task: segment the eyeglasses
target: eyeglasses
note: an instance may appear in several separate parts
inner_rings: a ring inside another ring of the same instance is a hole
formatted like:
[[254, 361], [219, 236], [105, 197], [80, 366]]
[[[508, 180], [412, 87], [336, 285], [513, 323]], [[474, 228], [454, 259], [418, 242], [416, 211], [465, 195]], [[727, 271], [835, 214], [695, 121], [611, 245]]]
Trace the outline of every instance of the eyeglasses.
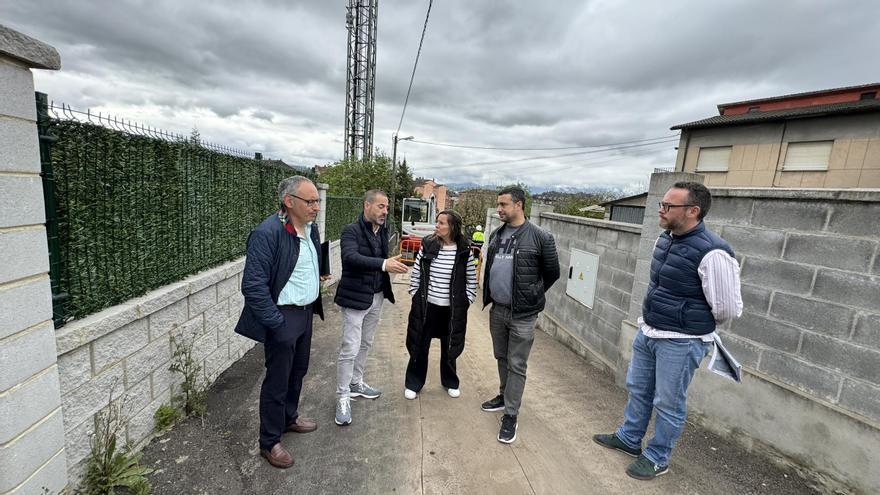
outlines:
[[293, 194], [289, 194], [289, 197], [290, 196], [305, 202], [307, 206], [308, 207], [312, 207], [318, 205], [319, 207], [320, 203], [320, 199], [306, 199]]
[[667, 212], [670, 208], [683, 207], [692, 207], [697, 205], [691, 204], [681, 204], [681, 205], [658, 202], [659, 209], [664, 212]]

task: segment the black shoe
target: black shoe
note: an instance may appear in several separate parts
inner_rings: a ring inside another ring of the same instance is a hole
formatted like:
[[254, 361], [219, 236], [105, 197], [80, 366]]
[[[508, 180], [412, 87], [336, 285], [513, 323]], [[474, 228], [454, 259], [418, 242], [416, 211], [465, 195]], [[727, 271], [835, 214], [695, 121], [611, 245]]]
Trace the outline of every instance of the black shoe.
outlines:
[[482, 410], [489, 412], [502, 410], [504, 407], [504, 396], [500, 394], [495, 397], [485, 402], [481, 406]]
[[644, 455], [640, 455], [637, 460], [630, 464], [626, 471], [629, 476], [635, 479], [642, 480], [651, 480], [661, 475], [668, 473], [668, 465], [664, 466], [660, 466], [647, 459]]
[[502, 416], [501, 423], [501, 427], [497, 439], [500, 442], [509, 444], [515, 441], [517, 434], [517, 417], [506, 414]]
[[610, 434], [597, 434], [592, 437], [594, 442], [604, 447], [620, 451], [633, 457], [637, 457], [642, 453], [641, 448], [632, 448], [627, 445], [617, 437], [616, 433]]

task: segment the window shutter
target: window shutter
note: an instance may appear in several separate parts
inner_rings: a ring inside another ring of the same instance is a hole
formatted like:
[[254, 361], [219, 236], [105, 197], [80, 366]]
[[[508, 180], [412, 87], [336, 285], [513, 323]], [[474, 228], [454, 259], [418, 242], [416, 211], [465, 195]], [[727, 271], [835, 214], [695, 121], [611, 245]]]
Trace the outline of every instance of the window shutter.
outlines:
[[724, 147], [714, 147], [700, 148], [696, 172], [724, 172], [728, 171], [732, 146], [726, 146]]
[[833, 141], [817, 141], [815, 142], [796, 142], [788, 143], [783, 169], [785, 171], [820, 171], [827, 170], [830, 158]]

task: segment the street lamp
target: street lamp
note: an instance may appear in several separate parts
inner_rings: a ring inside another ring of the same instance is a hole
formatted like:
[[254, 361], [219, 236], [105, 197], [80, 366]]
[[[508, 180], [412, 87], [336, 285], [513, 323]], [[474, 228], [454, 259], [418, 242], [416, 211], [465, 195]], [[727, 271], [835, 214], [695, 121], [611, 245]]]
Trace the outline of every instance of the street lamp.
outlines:
[[397, 164], [396, 161], [397, 145], [399, 141], [413, 140], [415, 136], [409, 136], [401, 138], [400, 139], [396, 133], [393, 135], [392, 158], [392, 185], [390, 193], [390, 209], [389, 213], [393, 222], [394, 217], [395, 201], [396, 177]]

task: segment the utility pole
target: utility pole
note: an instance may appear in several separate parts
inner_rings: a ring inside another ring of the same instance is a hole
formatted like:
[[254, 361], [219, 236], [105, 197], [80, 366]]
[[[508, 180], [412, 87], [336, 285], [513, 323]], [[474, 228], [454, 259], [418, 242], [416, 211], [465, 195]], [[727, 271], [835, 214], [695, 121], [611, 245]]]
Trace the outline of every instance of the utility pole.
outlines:
[[347, 82], [344, 146], [344, 159], [368, 160], [372, 157], [375, 77], [378, 0], [349, 0], [346, 17], [346, 23], [348, 31]]
[[392, 149], [392, 185], [390, 193], [390, 209], [389, 213], [393, 221], [394, 215], [395, 200], [396, 180], [397, 165], [396, 158], [398, 141], [414, 140], [414, 136], [409, 136], [402, 138], [398, 138], [398, 134], [393, 134]]

